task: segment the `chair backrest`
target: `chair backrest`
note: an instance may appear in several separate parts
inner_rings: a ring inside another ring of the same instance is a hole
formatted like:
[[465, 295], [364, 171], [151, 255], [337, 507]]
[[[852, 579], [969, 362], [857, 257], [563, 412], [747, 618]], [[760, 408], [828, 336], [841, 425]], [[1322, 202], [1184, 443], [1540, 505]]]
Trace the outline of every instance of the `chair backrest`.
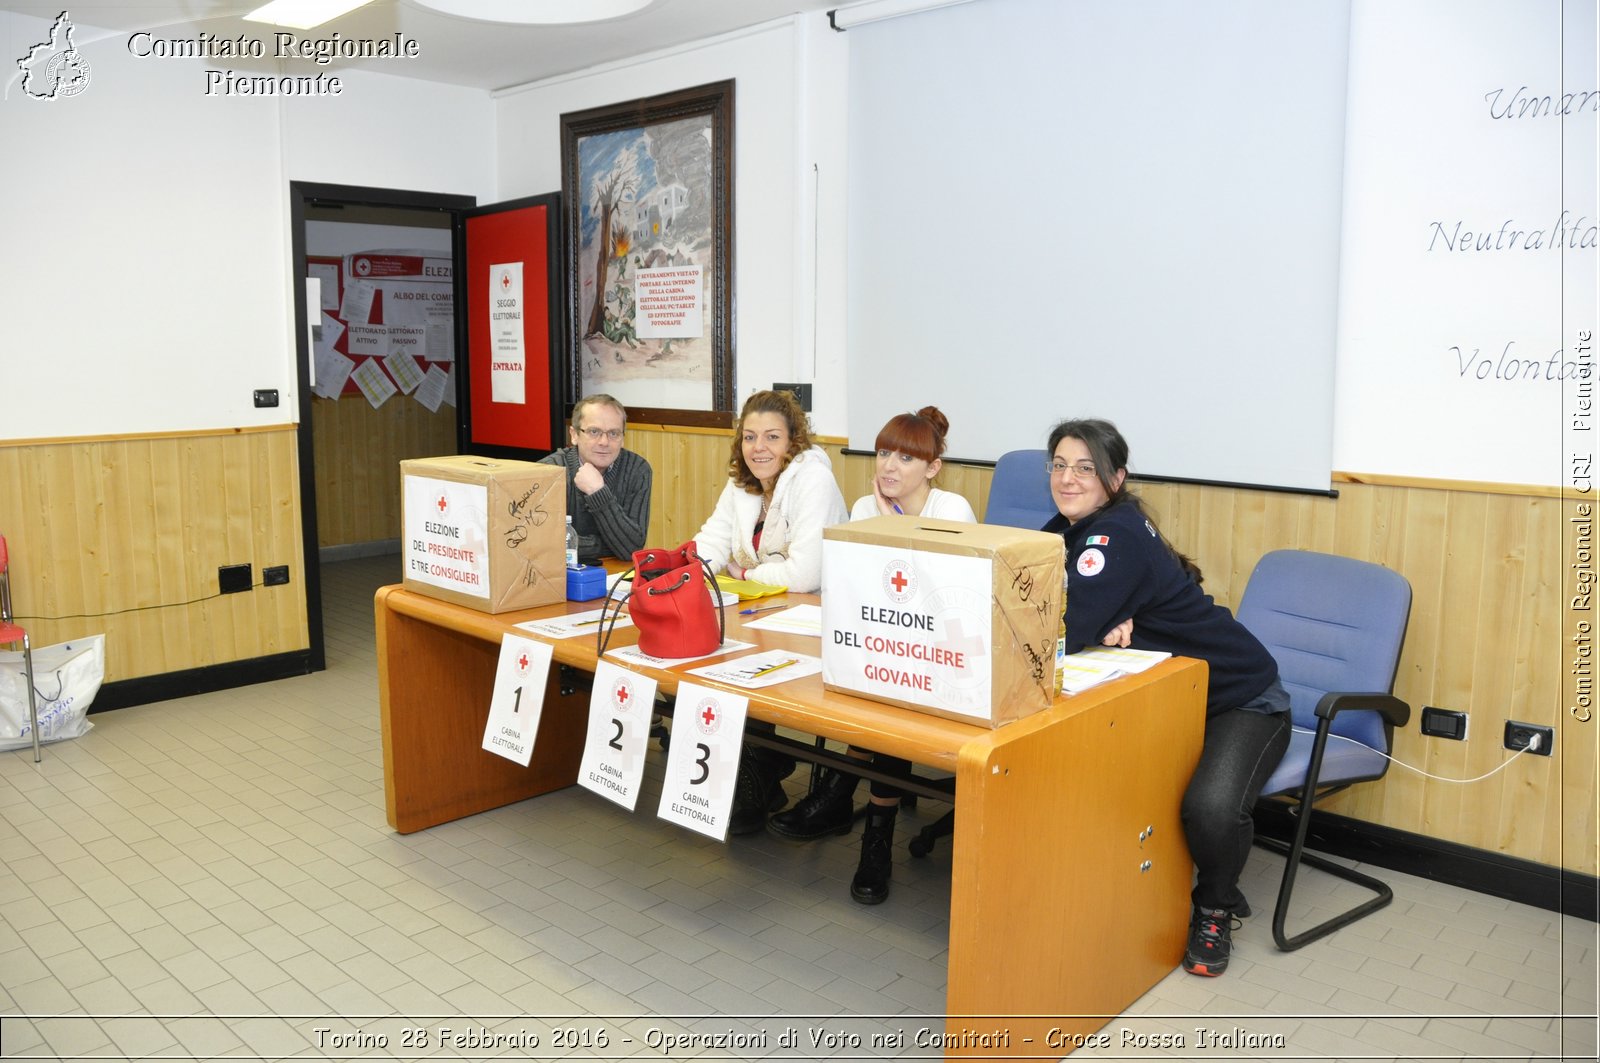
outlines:
[[[1316, 705], [1325, 693], [1392, 693], [1411, 600], [1411, 590], [1405, 578], [1381, 565], [1333, 555], [1299, 550], [1280, 550], [1265, 554], [1252, 573], [1235, 615], [1266, 646], [1278, 663], [1281, 679], [1290, 696], [1294, 725], [1314, 730]], [[1390, 739], [1377, 712], [1342, 712], [1335, 720], [1331, 731], [1387, 752]]]
[[1045, 468], [1050, 456], [1043, 448], [1006, 452], [996, 462], [983, 523], [1038, 530], [1058, 513], [1050, 491], [1049, 475]]
[[8, 552], [4, 536], [0, 534], [0, 620], [10, 621], [12, 617], [12, 611], [9, 581], [9, 575]]

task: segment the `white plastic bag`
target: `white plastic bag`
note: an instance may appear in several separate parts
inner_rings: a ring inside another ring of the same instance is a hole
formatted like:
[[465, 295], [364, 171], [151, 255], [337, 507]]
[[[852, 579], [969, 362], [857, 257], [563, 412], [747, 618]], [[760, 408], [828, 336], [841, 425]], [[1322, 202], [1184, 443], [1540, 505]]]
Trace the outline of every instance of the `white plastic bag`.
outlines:
[[[32, 650], [32, 657], [40, 741], [46, 743], [81, 736], [94, 726], [86, 719], [88, 710], [101, 685], [104, 674], [104, 634]], [[32, 747], [31, 724], [22, 651], [0, 651], [0, 751]]]

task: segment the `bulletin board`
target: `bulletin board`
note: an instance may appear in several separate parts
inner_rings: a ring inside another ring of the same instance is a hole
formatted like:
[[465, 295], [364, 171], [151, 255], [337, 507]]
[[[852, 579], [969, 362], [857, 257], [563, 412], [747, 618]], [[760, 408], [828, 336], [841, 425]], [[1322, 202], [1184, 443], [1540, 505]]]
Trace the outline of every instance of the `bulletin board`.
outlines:
[[307, 255], [307, 274], [321, 281], [322, 300], [315, 316], [314, 344], [317, 369], [313, 393], [328, 399], [363, 398], [375, 408], [398, 396], [411, 397], [434, 412], [442, 405], [455, 406], [455, 364], [454, 271], [451, 259], [429, 251], [372, 250], [339, 256]]

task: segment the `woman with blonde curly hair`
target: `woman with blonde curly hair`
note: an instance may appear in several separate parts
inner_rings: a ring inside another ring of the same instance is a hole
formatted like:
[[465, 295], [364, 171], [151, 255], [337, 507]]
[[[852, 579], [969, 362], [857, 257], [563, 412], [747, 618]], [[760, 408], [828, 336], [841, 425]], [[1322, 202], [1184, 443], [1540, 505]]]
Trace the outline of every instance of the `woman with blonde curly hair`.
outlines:
[[[797, 593], [820, 590], [823, 528], [846, 521], [847, 511], [826, 452], [811, 443], [806, 416], [792, 392], [762, 391], [749, 396], [740, 414], [729, 464], [729, 477], [713, 512], [694, 538], [699, 552], [714, 567], [738, 578], [782, 586]], [[796, 768], [792, 757], [746, 744], [741, 759], [728, 831], [735, 835], [761, 830], [768, 812], [780, 810], [787, 799], [781, 782]]]
[[783, 586], [794, 592], [816, 592], [821, 586], [822, 528], [845, 521], [847, 512], [827, 453], [811, 443], [806, 417], [794, 395], [787, 391], [761, 391], [750, 396], [741, 412], [729, 462], [729, 478], [712, 514], [694, 537], [700, 552], [712, 565], [737, 578]]

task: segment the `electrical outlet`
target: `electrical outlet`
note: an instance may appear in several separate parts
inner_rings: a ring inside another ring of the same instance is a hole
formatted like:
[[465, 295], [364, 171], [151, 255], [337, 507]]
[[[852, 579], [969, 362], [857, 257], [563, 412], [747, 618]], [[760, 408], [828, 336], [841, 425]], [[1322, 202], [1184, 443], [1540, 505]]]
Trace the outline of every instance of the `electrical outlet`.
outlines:
[[772, 391], [788, 391], [795, 395], [801, 406], [802, 410], [809, 413], [812, 409], [812, 385], [808, 383], [773, 383]]
[[1538, 748], [1530, 751], [1537, 755], [1548, 756], [1552, 755], [1553, 737], [1553, 727], [1511, 721], [1506, 721], [1504, 733], [1504, 747], [1509, 750], [1516, 751], [1526, 750], [1535, 736], [1539, 737]]
[[255, 408], [270, 408], [279, 406], [279, 393], [277, 389], [255, 389], [253, 393], [253, 400]]
[[290, 582], [288, 565], [264, 567], [263, 572], [263, 586], [271, 586], [284, 585]]
[[219, 566], [218, 573], [219, 589], [221, 593], [226, 594], [236, 593], [251, 590], [253, 581], [251, 564]]
[[1467, 713], [1427, 706], [1422, 709], [1420, 728], [1422, 734], [1447, 738], [1454, 740], [1464, 740], [1467, 735], [1468, 718]]

